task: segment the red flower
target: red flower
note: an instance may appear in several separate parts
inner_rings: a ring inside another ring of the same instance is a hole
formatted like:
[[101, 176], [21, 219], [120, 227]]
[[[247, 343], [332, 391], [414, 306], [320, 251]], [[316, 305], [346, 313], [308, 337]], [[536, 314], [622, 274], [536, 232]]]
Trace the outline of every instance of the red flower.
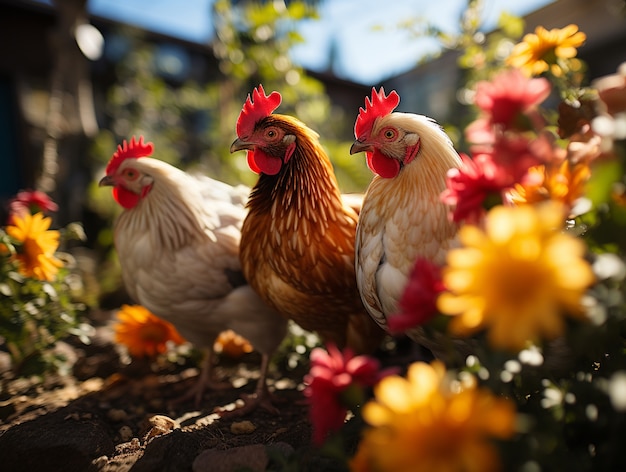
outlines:
[[311, 366], [309, 373], [305, 377], [306, 387], [304, 393], [310, 400], [309, 416], [313, 427], [313, 442], [317, 445], [322, 445], [328, 434], [337, 431], [343, 426], [348, 409], [353, 409], [361, 405], [364, 399], [364, 388], [373, 386], [383, 377], [394, 372], [390, 370], [380, 371], [379, 362], [375, 359], [365, 355], [354, 356], [350, 349], [345, 349], [342, 353], [334, 344], [329, 344], [326, 350], [319, 348], [313, 349], [310, 356]]
[[442, 281], [441, 268], [425, 258], [418, 258], [411, 272], [407, 285], [399, 302], [399, 313], [388, 318], [388, 325], [391, 333], [401, 333], [409, 329], [427, 323], [437, 312], [436, 302], [438, 296], [445, 288]]
[[465, 136], [467, 141], [472, 144], [472, 149], [482, 146], [492, 146], [496, 140], [494, 128], [488, 118], [484, 117], [475, 120], [468, 125], [465, 130]]
[[510, 185], [508, 176], [504, 170], [496, 165], [488, 154], [482, 154], [473, 160], [465, 154], [461, 154], [462, 164], [460, 168], [449, 169], [447, 176], [446, 188], [441, 195], [441, 199], [444, 203], [453, 207], [451, 215], [453, 221], [457, 222], [464, 221], [470, 223], [478, 223], [482, 218], [485, 207], [485, 202], [489, 196], [497, 195], [499, 197], [502, 191]]
[[24, 190], [19, 192], [9, 203], [9, 220], [11, 221], [14, 215], [22, 216], [25, 214], [33, 215], [40, 212], [44, 213], [49, 212], [54, 212], [58, 211], [58, 206], [48, 195], [41, 191], [35, 190]]
[[[502, 72], [495, 76], [492, 81], [479, 81], [476, 87], [475, 104], [489, 116], [489, 120], [492, 125], [500, 125], [504, 129], [524, 130], [529, 129], [528, 118], [541, 119], [538, 115], [532, 115], [531, 111], [548, 97], [552, 87], [546, 78], [528, 78], [517, 69], [510, 69]], [[541, 124], [535, 121], [535, 125]]]
[[548, 160], [552, 160], [552, 154], [546, 153], [545, 138], [542, 134], [534, 140], [532, 140], [522, 135], [513, 134], [499, 135], [491, 149], [485, 148], [472, 155], [476, 161], [491, 160], [496, 167], [500, 185], [504, 187], [510, 187], [522, 180], [530, 167], [543, 164]]

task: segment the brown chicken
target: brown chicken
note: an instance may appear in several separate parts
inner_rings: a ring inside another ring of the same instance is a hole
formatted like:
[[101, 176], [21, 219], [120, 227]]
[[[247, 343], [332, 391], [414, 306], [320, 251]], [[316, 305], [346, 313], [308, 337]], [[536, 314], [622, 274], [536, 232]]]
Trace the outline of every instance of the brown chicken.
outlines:
[[240, 256], [245, 277], [266, 302], [283, 315], [307, 330], [317, 332], [323, 340], [362, 353], [372, 352], [379, 346], [384, 333], [371, 318], [361, 302], [356, 283], [354, 260], [354, 242], [358, 215], [353, 205], [348, 204], [342, 196], [329, 158], [319, 142], [318, 134], [293, 117], [271, 113], [279, 106], [282, 99], [277, 91], [267, 96], [260, 85], [247, 99], [237, 121], [237, 138], [231, 146], [231, 152], [246, 150], [250, 168], [261, 175], [248, 200], [248, 212], [242, 228]]
[[239, 256], [240, 229], [246, 214], [245, 205], [249, 191], [246, 186], [233, 187], [205, 176], [194, 176], [152, 157], [153, 145], [133, 138], [130, 143], [124, 142], [110, 160], [100, 184], [113, 187], [113, 197], [124, 209], [115, 223], [114, 240], [120, 263], [125, 287], [132, 298], [158, 316], [172, 323], [186, 340], [206, 351], [207, 355], [199, 381], [186, 397], [194, 397], [198, 404], [206, 386], [212, 385], [213, 346], [220, 332], [231, 329], [246, 338], [262, 355], [261, 373], [255, 394], [238, 413], [242, 414], [261, 404], [270, 408], [265, 381], [270, 358], [286, 333], [286, 322], [282, 316], [265, 304], [246, 282], [240, 267]]

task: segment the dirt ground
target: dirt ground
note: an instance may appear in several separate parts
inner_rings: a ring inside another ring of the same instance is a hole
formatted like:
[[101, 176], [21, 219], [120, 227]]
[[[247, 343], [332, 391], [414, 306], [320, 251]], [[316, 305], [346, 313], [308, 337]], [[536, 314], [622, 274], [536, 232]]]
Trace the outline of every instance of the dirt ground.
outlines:
[[[254, 352], [237, 359], [221, 356], [216, 370], [219, 377], [230, 380], [234, 388], [206, 392], [200, 407], [195, 408], [192, 400], [172, 406], [170, 401], [183, 395], [195, 382], [198, 371], [197, 359], [190, 357], [174, 362], [164, 361], [159, 363], [135, 362], [125, 364], [113, 343], [111, 329], [103, 325], [88, 347], [77, 342], [59, 345], [75, 362], [71, 373], [51, 377], [43, 383], [28, 379], [14, 379], [5, 371], [0, 379], [2, 386], [0, 397], [0, 454], [3, 471], [146, 471], [325, 470], [346, 470], [345, 461], [332, 458], [311, 445], [311, 427], [308, 420], [302, 380], [309, 366], [306, 361], [293, 368], [275, 364], [271, 372], [270, 387], [274, 392], [278, 415], [260, 408], [243, 417], [221, 418], [214, 411], [220, 408], [233, 408], [238, 398], [253, 391], [259, 372], [260, 356]], [[344, 453], [351, 454], [357, 445], [359, 425], [347, 423], [347, 431], [355, 431], [344, 445]]]

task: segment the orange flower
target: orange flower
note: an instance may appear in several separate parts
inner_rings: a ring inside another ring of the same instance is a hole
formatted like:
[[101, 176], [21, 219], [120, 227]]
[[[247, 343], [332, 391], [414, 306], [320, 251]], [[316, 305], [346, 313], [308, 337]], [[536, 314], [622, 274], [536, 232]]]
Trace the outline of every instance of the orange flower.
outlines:
[[123, 305], [117, 315], [119, 321], [114, 328], [116, 342], [125, 346], [132, 357], [154, 357], [158, 354], [163, 353], [167, 350], [167, 343], [172, 342], [176, 344], [181, 344], [185, 342], [172, 324], [156, 316], [142, 306], [138, 305], [131, 306]]
[[549, 70], [555, 76], [561, 76], [564, 72], [559, 64], [559, 60], [570, 60], [569, 68], [575, 70], [580, 67], [580, 62], [574, 58], [577, 54], [577, 49], [586, 41], [586, 35], [578, 30], [578, 25], [571, 24], [562, 29], [555, 28], [548, 31], [542, 26], [537, 27], [534, 34], [526, 34], [522, 42], [515, 45], [507, 61], [508, 65], [518, 68], [529, 76], [539, 75]]
[[31, 215], [26, 213], [22, 215], [14, 215], [12, 223], [6, 227], [6, 233], [18, 242], [17, 253], [13, 257], [18, 263], [18, 270], [24, 277], [31, 277], [41, 280], [52, 281], [63, 263], [54, 256], [59, 243], [59, 231], [49, 229], [52, 220], [41, 213]]
[[516, 204], [529, 203], [536, 203], [551, 199], [561, 202], [571, 209], [575, 201], [584, 194], [584, 187], [591, 174], [590, 168], [585, 161], [572, 165], [566, 160], [561, 163], [535, 166], [530, 168], [527, 177], [523, 183], [517, 184], [511, 194], [511, 201]]
[[237, 334], [231, 330], [226, 330], [219, 335], [215, 343], [215, 349], [217, 352], [221, 352], [232, 358], [238, 358], [245, 354], [253, 351], [253, 347], [248, 340]]

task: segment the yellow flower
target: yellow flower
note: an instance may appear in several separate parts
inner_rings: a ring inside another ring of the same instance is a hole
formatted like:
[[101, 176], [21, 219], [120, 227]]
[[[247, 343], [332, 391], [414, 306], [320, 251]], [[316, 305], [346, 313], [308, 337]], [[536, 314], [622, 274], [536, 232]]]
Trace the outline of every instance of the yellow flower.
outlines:
[[537, 203], [549, 200], [553, 200], [561, 202], [571, 209], [575, 201], [583, 195], [585, 185], [591, 174], [588, 164], [582, 161], [572, 165], [565, 159], [562, 163], [556, 163], [531, 167], [528, 172], [528, 176], [523, 184], [517, 183], [511, 194], [511, 201], [516, 204], [527, 203]]
[[501, 466], [499, 456], [492, 439], [508, 439], [514, 434], [515, 408], [511, 401], [497, 397], [487, 390], [476, 388], [475, 384], [453, 389], [444, 381], [445, 371], [444, 365], [436, 361], [431, 365], [419, 361], [409, 366], [406, 379], [398, 376], [385, 377], [375, 388], [375, 400], [367, 403], [363, 409], [363, 417], [371, 427], [365, 431], [357, 453], [350, 463], [351, 470], [355, 472], [375, 471], [390, 472], [448, 471], [489, 472], [500, 470]]
[[49, 229], [52, 220], [39, 212], [33, 215], [27, 214], [15, 215], [12, 220], [12, 224], [6, 227], [6, 233], [20, 243], [17, 252], [13, 257], [18, 263], [18, 271], [26, 277], [31, 277], [41, 280], [52, 281], [63, 263], [54, 256], [59, 244], [59, 231]]
[[549, 70], [556, 76], [562, 75], [562, 71], [557, 59], [571, 60], [570, 69], [575, 70], [580, 68], [579, 61], [574, 59], [577, 54], [577, 49], [586, 41], [586, 35], [578, 30], [578, 26], [573, 23], [564, 28], [547, 30], [539, 25], [535, 30], [535, 34], [526, 34], [522, 42], [515, 45], [507, 60], [507, 64], [520, 69], [529, 76], [539, 75]]
[[181, 344], [185, 342], [172, 324], [156, 316], [144, 307], [139, 305], [130, 306], [128, 305], [123, 305], [117, 315], [119, 321], [114, 328], [116, 342], [126, 346], [131, 356], [136, 357], [153, 357], [167, 350], [167, 342], [170, 341], [176, 344]]
[[448, 252], [447, 266], [443, 271], [443, 283], [449, 291], [441, 294], [438, 300], [438, 307], [443, 314], [455, 315], [449, 325], [450, 332], [461, 336], [470, 335], [482, 329], [488, 329], [488, 340], [494, 348], [518, 351], [526, 347], [529, 341], [536, 341], [541, 338], [552, 339], [562, 334], [564, 327], [563, 315], [582, 318], [581, 297], [594, 278], [590, 265], [583, 259], [585, 247], [581, 240], [560, 231], [563, 224], [563, 206], [550, 200], [540, 205], [525, 205], [517, 207], [494, 207], [487, 215], [485, 230], [469, 225], [462, 228], [459, 234], [463, 247]]

